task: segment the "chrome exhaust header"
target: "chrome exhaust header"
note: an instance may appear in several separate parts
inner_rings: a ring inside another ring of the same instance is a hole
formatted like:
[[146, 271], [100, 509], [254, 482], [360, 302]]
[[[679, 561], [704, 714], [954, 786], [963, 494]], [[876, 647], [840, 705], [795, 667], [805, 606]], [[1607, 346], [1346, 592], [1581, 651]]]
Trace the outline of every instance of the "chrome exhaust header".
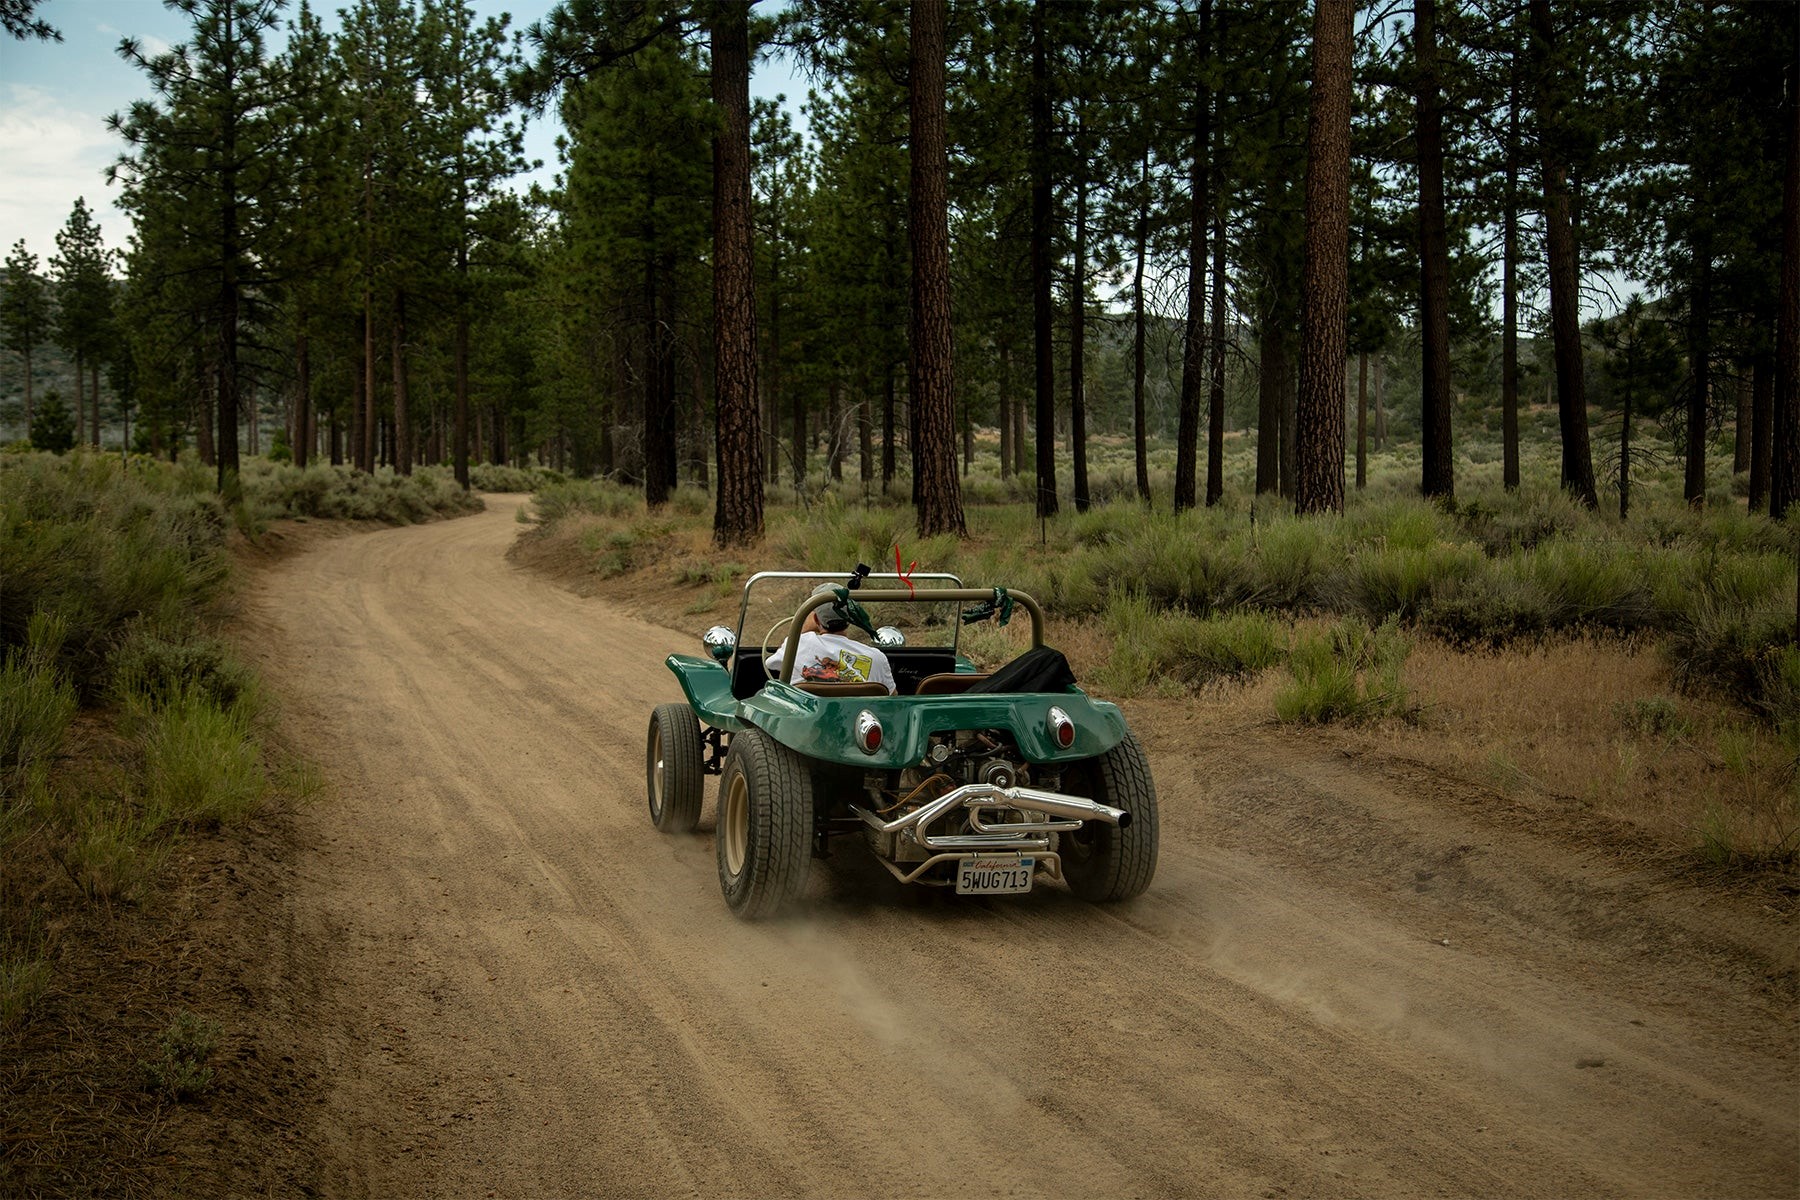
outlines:
[[[945, 850], [1001, 847], [1016, 840], [1035, 848], [1042, 840], [1035, 835], [1078, 828], [1083, 821], [1098, 820], [1124, 828], [1130, 825], [1131, 813], [1084, 798], [1022, 787], [1003, 787], [986, 783], [964, 784], [890, 822], [854, 804], [849, 807], [877, 834], [904, 834], [925, 848]], [[931, 836], [926, 827], [958, 807], [971, 810], [970, 827], [978, 833]], [[994, 823], [982, 822], [981, 810], [1003, 808], [1040, 813], [1058, 820]]]

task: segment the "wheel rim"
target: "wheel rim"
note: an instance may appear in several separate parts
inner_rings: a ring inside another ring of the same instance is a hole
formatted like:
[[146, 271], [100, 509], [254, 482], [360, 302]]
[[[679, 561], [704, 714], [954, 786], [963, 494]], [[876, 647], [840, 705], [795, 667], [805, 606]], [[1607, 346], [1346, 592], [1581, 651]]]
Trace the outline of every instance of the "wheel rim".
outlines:
[[734, 878], [741, 874], [745, 866], [749, 837], [748, 829], [749, 799], [747, 784], [741, 772], [732, 776], [725, 798], [719, 824], [719, 835], [723, 840], [725, 863], [728, 873]]
[[664, 756], [662, 730], [659, 722], [652, 732], [649, 744], [648, 758], [649, 762], [648, 781], [649, 803], [653, 817], [660, 817], [663, 796]]

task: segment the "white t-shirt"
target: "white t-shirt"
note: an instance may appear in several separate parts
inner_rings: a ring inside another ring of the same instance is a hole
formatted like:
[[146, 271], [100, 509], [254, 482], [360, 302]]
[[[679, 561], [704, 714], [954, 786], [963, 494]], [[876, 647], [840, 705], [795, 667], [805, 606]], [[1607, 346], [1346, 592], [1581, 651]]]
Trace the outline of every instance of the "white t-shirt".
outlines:
[[[803, 631], [798, 646], [799, 680], [870, 682], [880, 683], [891, 693], [895, 692], [896, 684], [885, 654], [880, 650], [838, 634]], [[766, 658], [765, 665], [771, 679], [781, 677], [786, 642]]]

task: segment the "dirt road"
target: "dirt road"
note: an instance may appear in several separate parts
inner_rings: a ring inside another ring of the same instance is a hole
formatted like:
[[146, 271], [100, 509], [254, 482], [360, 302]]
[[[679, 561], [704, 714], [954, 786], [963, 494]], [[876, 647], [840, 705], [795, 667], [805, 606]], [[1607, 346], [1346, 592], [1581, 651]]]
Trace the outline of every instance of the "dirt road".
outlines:
[[746, 926], [718, 897], [708, 807], [699, 836], [658, 835], [643, 810], [642, 737], [650, 708], [679, 695], [661, 657], [698, 644], [509, 567], [517, 498], [491, 498], [485, 516], [326, 541], [258, 574], [245, 614], [290, 737], [325, 770], [327, 796], [299, 813], [300, 850], [270, 978], [284, 981], [272, 1013], [321, 1079], [309, 1126], [324, 1194], [395, 1196], [1793, 1196], [1800, 1190], [1799, 1099], [1791, 925], [1756, 901], [1683, 888], [1644, 864], [1532, 831], [1487, 793], [1333, 743], [1250, 724], [1223, 730], [1173, 704], [1127, 708], [1149, 748], [1162, 802], [1162, 863], [1150, 893], [1127, 906], [1091, 908], [1054, 885], [1013, 901], [910, 903], [853, 847], [814, 867], [811, 895], [795, 919]]

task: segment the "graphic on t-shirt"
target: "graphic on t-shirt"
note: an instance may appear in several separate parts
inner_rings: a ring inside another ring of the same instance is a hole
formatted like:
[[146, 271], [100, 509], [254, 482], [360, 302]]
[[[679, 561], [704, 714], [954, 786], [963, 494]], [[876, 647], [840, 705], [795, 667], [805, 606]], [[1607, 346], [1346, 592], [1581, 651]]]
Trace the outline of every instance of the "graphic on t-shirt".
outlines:
[[844, 681], [867, 682], [871, 679], [873, 663], [869, 656], [840, 650], [835, 658], [818, 657], [810, 664], [802, 664], [801, 677], [809, 681]]

